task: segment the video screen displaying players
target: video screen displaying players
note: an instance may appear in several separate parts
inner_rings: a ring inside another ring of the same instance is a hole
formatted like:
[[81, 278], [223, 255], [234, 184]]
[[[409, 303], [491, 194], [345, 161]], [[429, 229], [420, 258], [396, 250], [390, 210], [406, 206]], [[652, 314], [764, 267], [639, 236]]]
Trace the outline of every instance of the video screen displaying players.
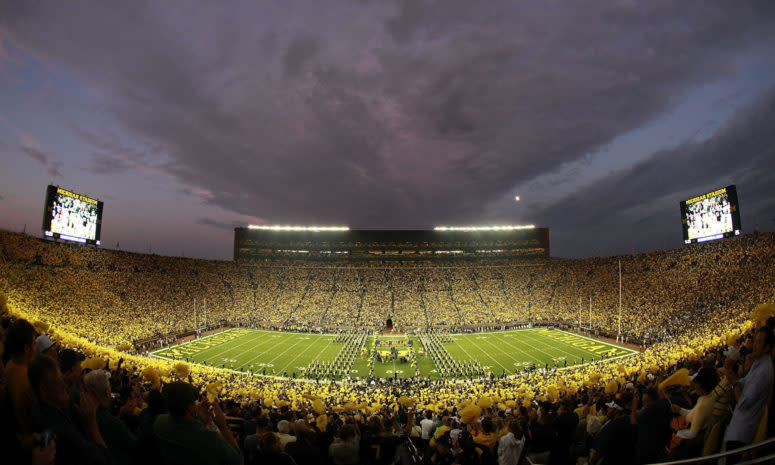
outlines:
[[103, 202], [54, 186], [48, 186], [43, 228], [45, 236], [85, 243], [99, 244], [100, 231]]
[[681, 203], [681, 208], [684, 238], [685, 243], [701, 242], [740, 234], [740, 221], [736, 190], [736, 186], [732, 185], [709, 193], [698, 196]]

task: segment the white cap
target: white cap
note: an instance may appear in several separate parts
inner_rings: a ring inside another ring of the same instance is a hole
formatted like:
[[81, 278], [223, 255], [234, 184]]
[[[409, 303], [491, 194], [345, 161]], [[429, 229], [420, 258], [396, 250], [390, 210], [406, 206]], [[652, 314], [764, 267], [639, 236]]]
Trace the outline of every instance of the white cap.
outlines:
[[35, 345], [35, 349], [37, 354], [41, 354], [56, 344], [48, 336], [44, 335], [41, 335], [36, 338]]

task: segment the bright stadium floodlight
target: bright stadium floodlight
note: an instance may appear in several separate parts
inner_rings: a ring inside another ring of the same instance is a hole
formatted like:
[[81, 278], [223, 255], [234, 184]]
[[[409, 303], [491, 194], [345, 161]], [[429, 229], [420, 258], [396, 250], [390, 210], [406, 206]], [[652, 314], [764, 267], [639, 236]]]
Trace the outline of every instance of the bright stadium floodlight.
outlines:
[[314, 232], [327, 231], [348, 231], [351, 229], [346, 226], [301, 226], [279, 225], [248, 225], [248, 229], [283, 231], [310, 231]]
[[434, 227], [434, 231], [506, 231], [513, 230], [534, 229], [535, 225], [505, 225], [501, 226], [438, 226]]

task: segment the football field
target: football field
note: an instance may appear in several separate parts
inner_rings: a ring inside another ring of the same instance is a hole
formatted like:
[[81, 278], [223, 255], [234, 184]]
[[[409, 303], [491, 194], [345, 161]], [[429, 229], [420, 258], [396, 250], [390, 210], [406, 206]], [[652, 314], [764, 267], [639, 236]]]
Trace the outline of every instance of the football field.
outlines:
[[[346, 344], [337, 334], [300, 333], [234, 328], [150, 352], [153, 357], [183, 361], [260, 375], [305, 378], [304, 371], [309, 366], [332, 363]], [[625, 357], [638, 352], [631, 348], [572, 333], [547, 328], [532, 328], [490, 332], [445, 335], [443, 346], [454, 361], [461, 363], [478, 363], [487, 373], [512, 375], [527, 369], [562, 368], [604, 359]], [[358, 351], [359, 355], [351, 366], [340, 367], [353, 378], [368, 376], [372, 363], [374, 340], [409, 339], [413, 345], [416, 364], [422, 377], [440, 378], [433, 359], [425, 353], [418, 336], [393, 335], [389, 336], [371, 334]], [[416, 369], [408, 362], [392, 361], [380, 362], [374, 358], [373, 367], [375, 377], [413, 377]]]
[[598, 360], [625, 356], [636, 353], [635, 349], [559, 330], [540, 328], [455, 335], [451, 335], [452, 342], [446, 343], [445, 347], [452, 357], [461, 362], [478, 362], [484, 369], [496, 375], [517, 373], [529, 367], [542, 368], [562, 368]]

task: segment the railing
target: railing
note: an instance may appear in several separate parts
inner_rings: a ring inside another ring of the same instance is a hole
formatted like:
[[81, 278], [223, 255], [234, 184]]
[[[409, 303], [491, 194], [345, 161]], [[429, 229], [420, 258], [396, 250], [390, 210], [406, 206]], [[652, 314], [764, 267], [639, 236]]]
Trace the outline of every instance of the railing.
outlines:
[[[775, 438], [771, 438], [761, 442], [736, 449], [702, 457], [668, 462], [663, 462], [654, 465], [694, 465], [717, 464], [726, 464], [729, 457], [738, 460], [730, 463], [735, 463], [739, 465], [770, 464], [775, 463]], [[759, 457], [753, 458], [749, 458], [747, 454], [757, 455]]]

